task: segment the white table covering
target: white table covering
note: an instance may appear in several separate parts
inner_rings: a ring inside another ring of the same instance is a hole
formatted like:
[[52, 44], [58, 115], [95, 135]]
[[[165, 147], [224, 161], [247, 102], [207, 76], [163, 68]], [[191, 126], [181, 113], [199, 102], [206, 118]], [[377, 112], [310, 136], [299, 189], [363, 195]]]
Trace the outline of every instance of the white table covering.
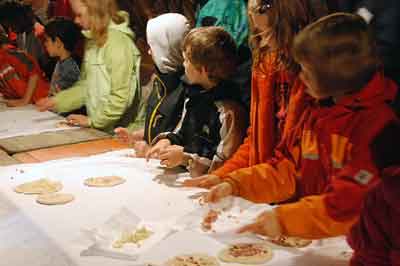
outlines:
[[[162, 221], [181, 217], [198, 207], [197, 201], [187, 198], [200, 190], [183, 188], [174, 188], [154, 182], [152, 179], [164, 172], [153, 162], [147, 163], [141, 159], [129, 158], [123, 155], [128, 151], [120, 151], [89, 157], [54, 161], [43, 163], [12, 166], [0, 168], [0, 266], [62, 266], [66, 265], [73, 266], [97, 266], [140, 265], [145, 262], [160, 264], [170, 257], [189, 252], [216, 254], [225, 245], [200, 233], [185, 231], [174, 234], [160, 242], [146, 253], [141, 255], [139, 261], [130, 261], [94, 256], [86, 257], [79, 254], [89, 246], [82, 236], [81, 230], [100, 226], [122, 208], [128, 209], [144, 220], [155, 221]], [[327, 266], [346, 265], [346, 261], [325, 254], [327, 250], [340, 256], [341, 252], [349, 249], [343, 239], [315, 241], [311, 247], [300, 250], [274, 246], [274, 259], [265, 265], [275, 266], [288, 265]], [[35, 203], [35, 196], [16, 194], [13, 189], [17, 184], [45, 177], [62, 181], [64, 188], [62, 192], [75, 194], [76, 199], [72, 203], [60, 206], [46, 206]], [[127, 182], [122, 185], [111, 188], [90, 188], [83, 185], [83, 180], [88, 177], [100, 176], [117, 175], [127, 178]]]
[[64, 128], [57, 127], [57, 123], [66, 119], [54, 113], [48, 111], [42, 112], [38, 111], [35, 106], [31, 105], [26, 106], [13, 108], [0, 108], [0, 139], [22, 136], [40, 134], [40, 133], [57, 131], [64, 130], [75, 129], [79, 127], [62, 127]]

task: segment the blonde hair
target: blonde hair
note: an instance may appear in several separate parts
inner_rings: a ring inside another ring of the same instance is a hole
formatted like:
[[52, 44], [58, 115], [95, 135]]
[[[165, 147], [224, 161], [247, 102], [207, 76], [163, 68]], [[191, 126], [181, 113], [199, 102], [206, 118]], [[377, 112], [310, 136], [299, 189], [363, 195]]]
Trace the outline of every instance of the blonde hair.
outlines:
[[314, 75], [320, 88], [331, 92], [339, 90], [358, 90], [366, 85], [378, 68], [379, 61], [377, 56], [375, 42], [371, 35], [368, 25], [360, 16], [346, 13], [335, 13], [319, 20], [305, 28], [295, 39], [293, 49], [293, 55], [297, 62], [307, 64], [311, 66]]
[[90, 17], [90, 24], [89, 28], [95, 40], [97, 46], [102, 47], [106, 43], [107, 39], [107, 34], [109, 23], [112, 21], [117, 24], [121, 24], [125, 21], [123, 17], [118, 13], [118, 8], [117, 3], [113, 0], [80, 0], [82, 4], [86, 6]]

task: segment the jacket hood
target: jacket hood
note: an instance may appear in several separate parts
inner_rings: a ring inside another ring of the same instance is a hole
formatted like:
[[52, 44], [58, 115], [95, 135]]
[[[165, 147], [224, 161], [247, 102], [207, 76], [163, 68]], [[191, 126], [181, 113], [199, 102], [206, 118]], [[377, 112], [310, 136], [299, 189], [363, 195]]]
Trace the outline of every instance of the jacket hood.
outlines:
[[364, 88], [359, 91], [348, 96], [344, 97], [337, 102], [337, 105], [341, 105], [351, 109], [375, 106], [378, 104], [381, 104], [385, 102], [392, 102], [396, 96], [397, 90], [397, 86], [392, 80], [385, 78], [383, 74], [378, 72], [374, 76]]
[[168, 13], [159, 16], [148, 21], [146, 31], [147, 37], [147, 41], [151, 49], [153, 59], [157, 67], [161, 73], [166, 73], [179, 71], [183, 66], [183, 59], [181, 46], [184, 38], [191, 28], [189, 21], [183, 15], [175, 13]]
[[[118, 14], [122, 16], [124, 18], [124, 22], [117, 24], [113, 21], [110, 22], [108, 28], [108, 30], [114, 30], [119, 31], [127, 35], [132, 39], [136, 38], [134, 33], [129, 26], [129, 15], [127, 12], [123, 11], [119, 11]], [[86, 38], [91, 39], [92, 39], [92, 34], [90, 30], [83, 30], [82, 33]]]

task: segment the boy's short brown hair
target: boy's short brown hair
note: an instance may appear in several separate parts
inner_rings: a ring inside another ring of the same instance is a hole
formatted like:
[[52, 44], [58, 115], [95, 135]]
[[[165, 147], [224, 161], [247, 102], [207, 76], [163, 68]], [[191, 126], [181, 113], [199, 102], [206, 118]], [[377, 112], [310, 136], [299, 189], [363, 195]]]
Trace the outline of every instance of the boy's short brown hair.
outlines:
[[237, 64], [237, 48], [234, 40], [230, 34], [221, 27], [212, 26], [208, 27], [201, 27], [191, 30], [185, 38], [183, 44], [183, 51], [190, 62], [198, 69], [204, 67], [208, 74], [209, 79], [214, 82], [219, 82], [228, 79], [235, 72]]
[[309, 66], [320, 89], [331, 92], [341, 90], [360, 90], [367, 84], [377, 70], [378, 62], [375, 46], [375, 42], [371, 36], [367, 23], [358, 15], [343, 13], [336, 13], [322, 18], [308, 26], [295, 37], [293, 48], [293, 55], [296, 61], [301, 64], [305, 64]]

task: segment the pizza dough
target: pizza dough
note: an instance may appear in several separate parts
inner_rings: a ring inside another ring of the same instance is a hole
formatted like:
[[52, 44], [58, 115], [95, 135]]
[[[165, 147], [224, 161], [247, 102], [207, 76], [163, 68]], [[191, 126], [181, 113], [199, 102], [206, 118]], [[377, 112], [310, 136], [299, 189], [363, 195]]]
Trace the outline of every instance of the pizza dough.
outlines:
[[43, 194], [38, 196], [36, 200], [38, 203], [46, 205], [61, 205], [66, 204], [74, 200], [74, 196], [72, 194], [58, 193], [53, 193], [49, 194]]
[[177, 256], [169, 260], [164, 264], [167, 266], [218, 266], [220, 265], [216, 258], [207, 255], [201, 254], [193, 254], [191, 255], [185, 255]]
[[89, 178], [84, 181], [84, 184], [90, 187], [111, 187], [124, 183], [126, 180], [124, 178], [116, 176], [107, 176], [105, 177], [101, 177]]
[[224, 262], [229, 262], [245, 264], [262, 264], [272, 259], [272, 251], [270, 247], [264, 244], [260, 244], [256, 243], [254, 244], [246, 243], [237, 244], [231, 245], [227, 248], [221, 251], [218, 255], [219, 259]]
[[15, 187], [14, 191], [18, 193], [31, 194], [41, 194], [52, 193], [60, 191], [63, 187], [61, 182], [57, 181], [52, 181], [48, 179], [40, 179], [35, 181], [24, 183]]
[[70, 128], [74, 126], [70, 124], [66, 121], [61, 121], [57, 123], [56, 126], [58, 128]]
[[271, 243], [272, 241], [273, 243], [281, 246], [290, 247], [300, 248], [305, 247], [312, 243], [312, 240], [309, 240], [296, 237], [278, 236], [280, 237], [274, 238], [276, 239], [271, 239]]

